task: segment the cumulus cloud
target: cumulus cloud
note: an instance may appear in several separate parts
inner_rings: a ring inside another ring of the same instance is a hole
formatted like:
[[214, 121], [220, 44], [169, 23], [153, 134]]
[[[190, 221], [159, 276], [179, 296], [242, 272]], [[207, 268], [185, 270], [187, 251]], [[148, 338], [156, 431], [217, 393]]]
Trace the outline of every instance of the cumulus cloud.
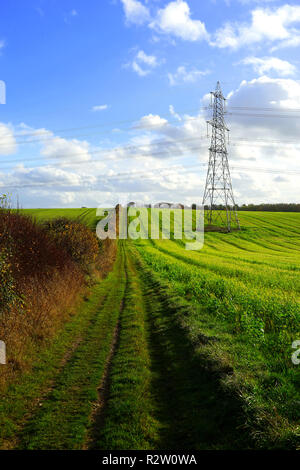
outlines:
[[[252, 46], [264, 42], [270, 47], [271, 52], [284, 47], [296, 47], [300, 45], [300, 6], [286, 4], [279, 7], [265, 5], [273, 1], [264, 0], [260, 1], [253, 0], [253, 3], [265, 4], [255, 8], [251, 11], [249, 20], [243, 22], [233, 21], [227, 21], [219, 28], [215, 32], [209, 33], [204, 22], [199, 19], [193, 18], [189, 4], [184, 0], [172, 0], [162, 8], [155, 9], [151, 16], [150, 11], [142, 2], [135, 0], [121, 0], [125, 13], [126, 22], [140, 25], [145, 24], [156, 33], [152, 41], [158, 41], [161, 35], [171, 38], [178, 38], [185, 41], [193, 42], [203, 40], [207, 41], [212, 47], [225, 48], [236, 50], [244, 46]], [[252, 0], [245, 0], [245, 3], [251, 3]], [[139, 69], [140, 65], [134, 68]]]
[[143, 128], [151, 128], [160, 129], [168, 124], [168, 122], [166, 119], [162, 118], [158, 115], [149, 114], [141, 118], [136, 127]]
[[186, 70], [188, 69], [184, 66], [179, 66], [176, 71], [175, 73], [169, 73], [168, 75], [169, 83], [173, 86], [182, 83], [194, 83], [200, 78], [208, 74], [209, 73], [208, 71], [204, 71], [198, 70], [194, 68], [195, 69]]
[[[228, 94], [228, 98], [230, 101], [229, 105], [250, 106], [267, 107], [279, 111], [284, 108], [299, 109], [300, 107], [300, 82], [292, 79], [278, 78], [271, 78], [267, 76], [262, 76], [251, 80], [243, 80], [237, 89]], [[284, 128], [283, 121], [277, 121], [279, 124], [279, 128]], [[295, 124], [298, 120], [293, 118], [291, 121]], [[265, 123], [262, 120], [262, 125]], [[288, 126], [290, 128], [290, 122]]]
[[[300, 197], [297, 171], [299, 171], [300, 149], [297, 137], [300, 131], [300, 121], [293, 112], [289, 113], [287, 109], [300, 109], [300, 84], [295, 80], [262, 76], [256, 79], [241, 82], [240, 86], [228, 94], [228, 110], [238, 107], [264, 108], [265, 112], [259, 111], [254, 112], [250, 109], [245, 113], [238, 111], [228, 115], [227, 124], [231, 131], [230, 159], [233, 167], [240, 166], [243, 159], [248, 159], [245, 170], [239, 173], [245, 183], [244, 188], [240, 187], [240, 198], [256, 201], [275, 201], [296, 202]], [[251, 185], [244, 179], [247, 174], [256, 185]], [[282, 172], [276, 176], [271, 172], [277, 169]], [[274, 185], [274, 182], [280, 182], [280, 185]], [[263, 170], [271, 169], [270, 173]]]
[[182, 0], [175, 0], [177, 1], [172, 1], [165, 6], [165, 8], [159, 9], [155, 18], [150, 24], [150, 27], [161, 33], [171, 35], [189, 41], [196, 41], [208, 38], [208, 34], [204, 23], [199, 20], [193, 19], [191, 17], [191, 12], [188, 3]]
[[77, 163], [79, 161], [88, 162], [91, 157], [89, 152], [90, 150], [90, 144], [86, 141], [75, 139], [64, 138], [56, 135], [50, 130], [43, 128], [36, 129], [29, 126], [22, 122], [18, 127], [18, 135], [23, 137], [22, 138], [23, 143], [27, 143], [36, 148], [36, 153], [39, 149], [41, 160], [46, 159], [53, 159], [57, 160], [56, 164], [67, 164], [72, 165], [73, 162]]
[[121, 0], [124, 10], [126, 21], [129, 24], [135, 24], [139, 25], [143, 24], [148, 21], [149, 21], [150, 17], [150, 14], [148, 8], [139, 1], [135, 0]]
[[260, 75], [273, 71], [279, 75], [284, 76], [294, 75], [296, 71], [296, 67], [288, 61], [284, 60], [274, 57], [265, 57], [261, 58], [255, 57], [248, 57], [244, 59], [243, 58], [242, 63], [246, 65], [252, 65], [255, 72], [256, 72]]
[[72, 162], [80, 160], [81, 161], [90, 161], [89, 147], [89, 143], [84, 141], [80, 141], [76, 139], [67, 139], [59, 137], [53, 136], [53, 138], [45, 141], [43, 147], [41, 151], [41, 155], [48, 158], [54, 159], [58, 159], [62, 162], [72, 164]]
[[237, 49], [243, 46], [255, 44], [265, 41], [271, 44], [273, 43], [280, 44], [280, 47], [291, 46], [295, 46], [299, 44], [300, 40], [300, 30], [294, 27], [300, 23], [300, 6], [287, 4], [276, 8], [257, 8], [251, 12], [251, 21], [241, 23], [237, 22], [228, 22], [216, 31], [213, 39], [209, 44], [221, 48], [226, 48]]
[[14, 132], [11, 126], [9, 126], [3, 123], [0, 123], [0, 155], [8, 155], [12, 154], [16, 152], [17, 148], [16, 140], [14, 136]]

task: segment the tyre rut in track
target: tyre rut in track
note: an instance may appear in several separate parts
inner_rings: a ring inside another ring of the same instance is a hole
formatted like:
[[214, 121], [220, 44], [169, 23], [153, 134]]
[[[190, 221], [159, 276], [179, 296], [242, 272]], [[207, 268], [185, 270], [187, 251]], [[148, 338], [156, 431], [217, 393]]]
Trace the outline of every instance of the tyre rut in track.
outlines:
[[129, 283], [128, 280], [127, 263], [126, 252], [123, 244], [121, 247], [122, 252], [125, 281], [125, 286], [123, 296], [120, 305], [120, 311], [117, 323], [114, 332], [109, 353], [106, 360], [104, 370], [100, 384], [97, 390], [98, 396], [97, 402], [93, 404], [93, 410], [90, 419], [90, 423], [85, 443], [83, 447], [84, 450], [93, 450], [97, 449], [99, 437], [104, 424], [106, 413], [107, 404], [110, 396], [111, 375], [113, 359], [118, 349], [119, 344], [122, 316], [125, 306], [125, 301]]

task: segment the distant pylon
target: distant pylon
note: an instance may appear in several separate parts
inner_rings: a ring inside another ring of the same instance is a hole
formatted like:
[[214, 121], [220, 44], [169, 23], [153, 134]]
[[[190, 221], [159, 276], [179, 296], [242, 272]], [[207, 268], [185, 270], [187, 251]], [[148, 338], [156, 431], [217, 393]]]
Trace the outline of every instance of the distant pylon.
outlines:
[[209, 163], [203, 200], [203, 205], [207, 207], [205, 211], [205, 223], [211, 226], [223, 226], [230, 232], [232, 228], [240, 228], [233, 192], [226, 145], [226, 132], [230, 130], [226, 126], [224, 118], [225, 111], [225, 99], [222, 93], [219, 80], [215, 91], [210, 93], [213, 100], [212, 108], [213, 112], [212, 120], [207, 122], [212, 126], [211, 144], [209, 150]]

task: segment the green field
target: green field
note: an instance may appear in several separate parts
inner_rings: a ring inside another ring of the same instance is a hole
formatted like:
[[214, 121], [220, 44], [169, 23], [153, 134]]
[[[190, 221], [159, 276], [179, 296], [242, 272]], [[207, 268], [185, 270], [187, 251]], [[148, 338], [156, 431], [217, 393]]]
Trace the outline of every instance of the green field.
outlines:
[[26, 215], [29, 215], [35, 218], [36, 220], [41, 221], [47, 220], [60, 217], [67, 217], [67, 218], [79, 220], [85, 223], [88, 227], [94, 228], [96, 221], [96, 209], [86, 208], [79, 209], [75, 208], [69, 209], [23, 209], [20, 211]]
[[[81, 340], [61, 367], [53, 367], [53, 352], [44, 355], [37, 366], [38, 374], [30, 373], [24, 383], [12, 388], [0, 406], [0, 413], [6, 417], [6, 426], [1, 430], [2, 447], [8, 446], [12, 433], [16, 433], [15, 448], [43, 449], [48, 448], [72, 449], [87, 448], [116, 449], [177, 449], [300, 448], [300, 366], [292, 363], [292, 342], [300, 339], [300, 275], [300, 213], [241, 212], [240, 217], [242, 231], [232, 233], [205, 233], [205, 244], [201, 251], [186, 251], [182, 240], [155, 240], [119, 241], [118, 255], [113, 271], [95, 287], [91, 298], [79, 315], [87, 315], [84, 325], [67, 325], [68, 336], [62, 331], [56, 343], [62, 347], [55, 355], [62, 358], [79, 335]], [[61, 216], [77, 218], [93, 228], [97, 223], [94, 209], [37, 209], [23, 211], [41, 220]], [[17, 413], [12, 413], [11, 402], [17, 398], [20, 402]], [[23, 415], [28, 403], [32, 404], [25, 420]], [[34, 406], [40, 396], [43, 406]]]

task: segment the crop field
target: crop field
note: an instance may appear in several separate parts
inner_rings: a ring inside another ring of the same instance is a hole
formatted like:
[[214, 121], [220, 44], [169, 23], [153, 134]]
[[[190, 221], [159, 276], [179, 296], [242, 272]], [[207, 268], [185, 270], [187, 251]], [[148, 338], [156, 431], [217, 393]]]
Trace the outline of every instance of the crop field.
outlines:
[[300, 412], [296, 404], [299, 397], [299, 369], [291, 362], [292, 342], [300, 337], [300, 308], [299, 299], [300, 277], [299, 237], [300, 219], [299, 214], [275, 213], [240, 213], [242, 231], [229, 234], [215, 233], [206, 233], [204, 248], [198, 251], [186, 251], [181, 240], [148, 240], [138, 242], [138, 250], [148, 267], [160, 277], [168, 281], [175, 292], [193, 306], [195, 312], [185, 320], [196, 337], [200, 332], [210, 338], [217, 338], [221, 341], [206, 346], [209, 357], [231, 365], [234, 369], [236, 384], [252, 405], [267, 415], [274, 410], [287, 420], [284, 431], [288, 430], [288, 421], [292, 425], [299, 426]]
[[[0, 448], [35, 449], [217, 449], [294, 449], [300, 447], [300, 366], [292, 362], [293, 342], [300, 339], [300, 213], [240, 212], [242, 230], [231, 233], [206, 232], [204, 246], [200, 251], [187, 251], [182, 240], [174, 239], [171, 225], [171, 239], [118, 240], [118, 250], [114, 266], [106, 278], [98, 281], [76, 314], [58, 334], [54, 342], [37, 360], [35, 367], [1, 397], [0, 418], [5, 417], [5, 424], [0, 431]], [[95, 209], [77, 209], [23, 210], [41, 221], [62, 216], [77, 219], [94, 229], [97, 222]]]
[[94, 228], [97, 220], [95, 215], [97, 210], [89, 208], [83, 208], [79, 209], [75, 208], [70, 209], [23, 209], [22, 211], [25, 215], [29, 215], [35, 218], [39, 221], [42, 221], [62, 217], [64, 217], [81, 221], [91, 228]]

